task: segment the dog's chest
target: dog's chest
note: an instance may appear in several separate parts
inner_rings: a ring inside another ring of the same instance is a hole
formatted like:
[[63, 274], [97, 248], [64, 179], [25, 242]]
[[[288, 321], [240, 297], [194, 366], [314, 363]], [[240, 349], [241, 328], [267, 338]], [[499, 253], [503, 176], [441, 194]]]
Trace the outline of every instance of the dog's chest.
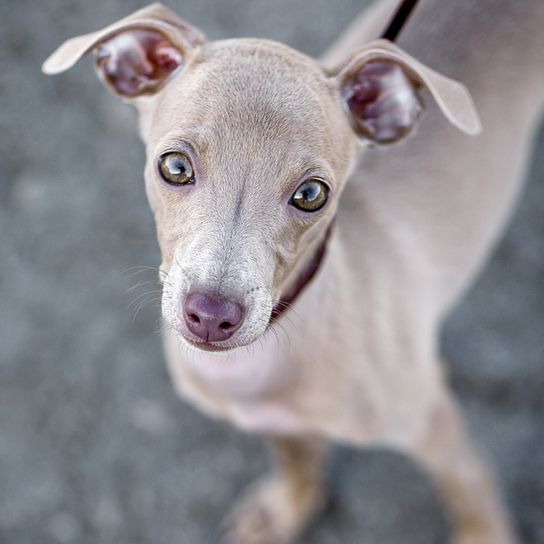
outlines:
[[289, 346], [271, 331], [267, 331], [260, 340], [245, 348], [223, 354], [198, 352], [190, 348], [180, 347], [182, 357], [192, 375], [213, 392], [230, 397], [248, 399], [261, 397], [284, 387], [292, 376], [289, 363]]
[[180, 345], [176, 342], [177, 357], [172, 357], [172, 349], [168, 350], [170, 371], [177, 386], [183, 393], [203, 409], [229, 421], [246, 431], [265, 433], [292, 433], [309, 432], [308, 425], [297, 411], [285, 403], [285, 392], [290, 390], [297, 379], [297, 366], [292, 362], [291, 345], [276, 332], [268, 330], [260, 340], [247, 348], [230, 353], [217, 355], [200, 352]]

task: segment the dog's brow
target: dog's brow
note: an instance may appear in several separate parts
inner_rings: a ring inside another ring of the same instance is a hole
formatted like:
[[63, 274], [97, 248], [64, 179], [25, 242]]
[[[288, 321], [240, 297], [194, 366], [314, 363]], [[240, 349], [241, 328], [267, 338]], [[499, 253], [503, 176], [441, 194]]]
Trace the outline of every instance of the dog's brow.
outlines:
[[206, 131], [199, 127], [190, 126], [182, 129], [178, 128], [161, 137], [153, 146], [153, 155], [156, 156], [169, 151], [176, 151], [190, 146], [196, 153], [201, 153], [205, 152], [209, 144], [210, 138], [207, 136]]

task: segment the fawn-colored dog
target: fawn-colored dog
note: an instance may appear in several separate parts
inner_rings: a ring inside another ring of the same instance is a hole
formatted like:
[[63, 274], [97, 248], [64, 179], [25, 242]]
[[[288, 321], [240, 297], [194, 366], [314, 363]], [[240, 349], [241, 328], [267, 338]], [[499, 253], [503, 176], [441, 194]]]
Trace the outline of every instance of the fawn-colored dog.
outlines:
[[[239, 544], [274, 544], [292, 542], [323, 502], [321, 471], [327, 440], [362, 445], [379, 442], [412, 455], [429, 470], [451, 514], [455, 544], [510, 544], [516, 541], [490, 475], [469, 442], [445, 381], [436, 341], [441, 320], [479, 269], [500, 231], [518, 191], [531, 138], [544, 97], [544, 2], [507, 0], [424, 0], [402, 34], [402, 49], [385, 40], [375, 40], [396, 5], [393, 0], [384, 0], [363, 15], [319, 63], [279, 43], [252, 38], [210, 42], [197, 30], [160, 4], [153, 4], [100, 31], [66, 41], [44, 64], [45, 73], [60, 73], [92, 50], [99, 75], [111, 91], [134, 104], [140, 112], [140, 132], [147, 148], [146, 191], [155, 216], [162, 255], [163, 312], [167, 358], [177, 389], [211, 415], [229, 420], [242, 429], [268, 435], [277, 449], [278, 468], [274, 475], [253, 486], [230, 518], [229, 538]], [[471, 90], [419, 62], [416, 57], [465, 84]]]

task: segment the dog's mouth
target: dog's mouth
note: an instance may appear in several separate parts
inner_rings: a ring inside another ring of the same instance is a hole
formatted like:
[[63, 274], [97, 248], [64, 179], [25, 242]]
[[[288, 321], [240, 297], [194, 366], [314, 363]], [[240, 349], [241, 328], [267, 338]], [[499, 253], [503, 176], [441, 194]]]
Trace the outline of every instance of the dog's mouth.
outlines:
[[185, 336], [183, 336], [184, 341], [190, 346], [195, 349], [207, 352], [216, 353], [226, 353], [234, 350], [240, 347], [240, 345], [221, 345], [220, 343], [216, 343], [203, 341], [197, 341], [189, 338]]
[[227, 353], [237, 349], [249, 346], [259, 340], [273, 325], [278, 318], [288, 309], [293, 300], [282, 299], [274, 306], [268, 320], [265, 330], [255, 338], [247, 342], [240, 343], [236, 338], [220, 341], [208, 341], [199, 339], [190, 333], [184, 332], [179, 332], [182, 339], [192, 348], [206, 352], [217, 353]]
[[267, 323], [265, 330], [254, 339], [247, 343], [230, 342], [228, 341], [213, 342], [195, 339], [193, 336], [189, 337], [188, 335], [182, 333], [183, 340], [193, 349], [214, 353], [227, 353], [243, 347], [247, 347], [255, 342], [272, 327], [275, 322], [287, 311], [294, 300], [294, 297], [283, 298], [274, 306]]
[[271, 314], [267, 325], [263, 332], [253, 339], [248, 342], [241, 343], [234, 338], [233, 340], [215, 341], [208, 341], [196, 339], [194, 335], [190, 335], [183, 333], [179, 333], [185, 343], [189, 345], [192, 349], [218, 354], [231, 352], [241, 348], [247, 347], [258, 341], [271, 327], [275, 321], [284, 310], [286, 306], [281, 306], [279, 305], [274, 308]]
[[[325, 236], [315, 252], [313, 256], [303, 269], [289, 289], [279, 297], [270, 314], [266, 326], [262, 332], [248, 342], [241, 342], [236, 340], [236, 330], [230, 340], [230, 337], [215, 341], [210, 341], [207, 334], [204, 339], [198, 339], [194, 333], [195, 331], [189, 327], [190, 331], [178, 331], [187, 345], [194, 349], [207, 352], [216, 353], [225, 353], [230, 352], [242, 347], [247, 347], [255, 342], [266, 332], [270, 329], [273, 325], [284, 313], [288, 311], [301, 293], [312, 280], [321, 266], [325, 253], [332, 225], [330, 225], [326, 232]], [[198, 334], [199, 337], [203, 335]]]

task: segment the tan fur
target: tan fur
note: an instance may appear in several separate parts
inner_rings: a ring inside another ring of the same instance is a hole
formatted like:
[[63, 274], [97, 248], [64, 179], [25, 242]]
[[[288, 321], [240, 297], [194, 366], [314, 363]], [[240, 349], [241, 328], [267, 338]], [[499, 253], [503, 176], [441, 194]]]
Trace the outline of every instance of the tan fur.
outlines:
[[[209, 414], [229, 420], [243, 429], [275, 435], [280, 445], [279, 474], [245, 501], [232, 525], [231, 538], [242, 544], [271, 544], [293, 541], [321, 502], [319, 470], [324, 440], [340, 440], [361, 446], [378, 441], [413, 455], [430, 470], [453, 516], [455, 544], [510, 544], [515, 541], [490, 476], [469, 444], [445, 383], [437, 352], [437, 334], [441, 319], [471, 281], [499, 234], [518, 191], [531, 136], [542, 105], [544, 77], [543, 3], [508, 0], [469, 2], [423, 1], [403, 34], [399, 49], [374, 40], [396, 3], [385, 0], [360, 17], [323, 59], [323, 65], [285, 46], [264, 40], [230, 40], [206, 43], [200, 33], [157, 4], [138, 13], [137, 21], [159, 16], [181, 32], [180, 44], [188, 64], [155, 94], [134, 99], [147, 152], [146, 189], [156, 220], [165, 281], [163, 303], [167, 360], [177, 388]], [[380, 59], [391, 55], [434, 95], [445, 116], [464, 132], [477, 133], [479, 123], [464, 87], [429, 70], [414, 58], [468, 85], [485, 129], [479, 137], [469, 137], [451, 128], [427, 94], [427, 111], [417, 133], [401, 145], [365, 150], [357, 141], [339, 97], [339, 80], [352, 65], [377, 55]], [[235, 343], [224, 347], [247, 346], [218, 356], [200, 352], [184, 344], [178, 305], [189, 288], [210, 286], [244, 300], [249, 310]], [[159, 182], [155, 164], [160, 153], [177, 147], [188, 140], [198, 155], [199, 182], [192, 193], [177, 193]], [[336, 221], [321, 270], [293, 306], [270, 330], [267, 325], [272, 308], [311, 257], [335, 215]], [[334, 198], [322, 214], [302, 220], [287, 209], [286, 198], [309, 170], [329, 180]], [[48, 72], [62, 71], [112, 31], [108, 30], [64, 46], [44, 65]]]
[[234, 542], [273, 542], [277, 544], [287, 543], [297, 536], [307, 523], [319, 510], [323, 505], [324, 500], [322, 476], [322, 467], [325, 451], [324, 441], [317, 439], [277, 438], [272, 441], [278, 462], [277, 471], [273, 474], [250, 487], [243, 498], [227, 520], [226, 527], [229, 538]]

